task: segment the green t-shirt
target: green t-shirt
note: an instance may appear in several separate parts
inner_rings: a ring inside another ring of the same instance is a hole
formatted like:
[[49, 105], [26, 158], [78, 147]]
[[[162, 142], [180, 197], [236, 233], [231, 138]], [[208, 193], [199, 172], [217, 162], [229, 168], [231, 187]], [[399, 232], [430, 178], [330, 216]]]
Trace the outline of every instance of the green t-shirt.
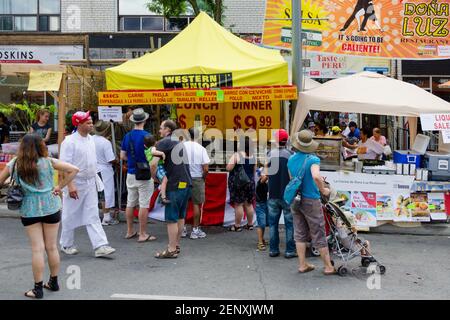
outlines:
[[[145, 155], [148, 162], [150, 164], [153, 158], [153, 155], [151, 151], [151, 148], [149, 148], [144, 150]], [[161, 159], [158, 163], [158, 165], [163, 165], [164, 163], [165, 162]]]

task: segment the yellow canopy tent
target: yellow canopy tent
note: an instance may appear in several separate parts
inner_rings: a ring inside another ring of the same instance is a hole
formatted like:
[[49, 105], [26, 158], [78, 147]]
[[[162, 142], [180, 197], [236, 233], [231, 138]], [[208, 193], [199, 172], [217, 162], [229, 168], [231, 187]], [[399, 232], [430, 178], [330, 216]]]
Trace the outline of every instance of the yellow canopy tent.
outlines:
[[288, 65], [278, 51], [262, 48], [249, 43], [232, 34], [218, 24], [206, 14], [202, 12], [193, 22], [171, 41], [163, 47], [155, 52], [146, 54], [142, 57], [128, 61], [119, 66], [106, 69], [106, 82], [108, 90], [151, 90], [158, 89], [235, 87], [288, 85]]

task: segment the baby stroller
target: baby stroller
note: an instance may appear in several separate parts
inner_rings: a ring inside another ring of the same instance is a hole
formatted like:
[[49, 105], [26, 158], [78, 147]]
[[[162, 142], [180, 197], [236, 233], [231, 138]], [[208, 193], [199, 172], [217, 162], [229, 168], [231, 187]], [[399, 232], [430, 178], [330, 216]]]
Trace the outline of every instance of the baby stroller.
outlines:
[[353, 259], [357, 257], [361, 257], [361, 267], [368, 268], [371, 264], [375, 264], [375, 271], [380, 274], [385, 274], [386, 270], [386, 267], [377, 261], [368, 248], [368, 242], [358, 236], [345, 214], [338, 205], [346, 201], [341, 199], [330, 201], [326, 197], [322, 197], [323, 206], [326, 226], [328, 243], [330, 251], [330, 255], [336, 255], [343, 263], [337, 270], [340, 276], [344, 276], [348, 274], [349, 270], [348, 263]]

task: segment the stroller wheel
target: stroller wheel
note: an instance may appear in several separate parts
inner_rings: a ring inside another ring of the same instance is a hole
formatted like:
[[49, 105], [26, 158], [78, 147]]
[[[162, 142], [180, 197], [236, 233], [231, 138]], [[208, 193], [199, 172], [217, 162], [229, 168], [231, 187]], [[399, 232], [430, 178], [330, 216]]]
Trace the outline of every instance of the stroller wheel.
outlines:
[[383, 275], [383, 273], [384, 275], [386, 271], [386, 267], [383, 265], [379, 265], [378, 268], [379, 273]]
[[366, 268], [368, 268], [370, 265], [371, 261], [369, 259], [365, 258], [364, 257], [361, 261], [361, 265]]
[[348, 269], [346, 267], [342, 266], [340, 266], [337, 271], [339, 272], [337, 273], [341, 276], [346, 276], [348, 273]]
[[320, 256], [320, 253], [318, 249], [312, 246], [311, 245], [310, 250], [312, 255], [316, 257]]

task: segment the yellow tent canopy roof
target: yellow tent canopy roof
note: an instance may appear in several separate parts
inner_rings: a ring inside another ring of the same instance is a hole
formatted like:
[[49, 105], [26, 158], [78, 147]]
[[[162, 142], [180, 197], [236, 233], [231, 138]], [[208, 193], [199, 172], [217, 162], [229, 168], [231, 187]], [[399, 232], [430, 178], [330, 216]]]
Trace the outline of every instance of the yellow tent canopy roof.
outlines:
[[165, 46], [152, 53], [148, 53], [142, 57], [128, 61], [119, 66], [106, 69], [106, 81], [108, 90], [146, 90], [170, 88], [197, 88], [288, 85], [288, 66], [278, 51], [259, 47], [239, 38], [226, 30], [209, 17], [206, 13], [201, 12], [191, 24]]

